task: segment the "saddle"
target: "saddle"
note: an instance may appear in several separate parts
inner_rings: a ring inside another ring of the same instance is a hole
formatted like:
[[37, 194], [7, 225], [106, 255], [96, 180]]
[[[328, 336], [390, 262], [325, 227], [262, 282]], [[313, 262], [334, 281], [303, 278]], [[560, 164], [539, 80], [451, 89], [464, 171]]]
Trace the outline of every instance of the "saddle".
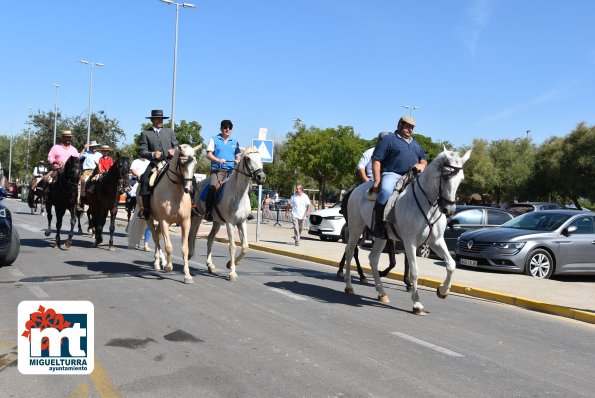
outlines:
[[[223, 195], [224, 190], [226, 186], [227, 180], [226, 180], [221, 187], [221, 188], [215, 197], [213, 205], [217, 205], [220, 201]], [[200, 198], [202, 201], [206, 201], [208, 192], [211, 185], [210, 183], [204, 187], [200, 194]]]
[[409, 184], [413, 183], [417, 178], [419, 173], [416, 168], [413, 168], [408, 172], [400, 179], [396, 185], [394, 190], [387, 202], [384, 212], [384, 218], [386, 222], [395, 223], [393, 208], [397, 199]]
[[165, 173], [167, 169], [168, 162], [164, 160], [162, 160], [153, 168], [149, 177], [149, 188], [152, 192], [154, 188], [161, 179]]

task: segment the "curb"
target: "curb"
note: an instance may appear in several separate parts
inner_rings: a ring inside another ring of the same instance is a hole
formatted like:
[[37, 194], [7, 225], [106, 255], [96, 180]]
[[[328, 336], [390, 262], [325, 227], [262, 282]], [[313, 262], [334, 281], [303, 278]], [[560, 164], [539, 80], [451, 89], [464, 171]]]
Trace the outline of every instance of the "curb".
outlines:
[[[456, 293], [515, 306], [530, 310], [549, 314], [572, 319], [592, 324], [595, 324], [595, 313], [571, 308], [563, 306], [537, 301], [526, 298], [513, 296], [507, 294], [485, 290], [463, 285], [452, 284], [450, 290]], [[338, 261], [269, 247], [254, 243], [249, 243], [249, 248], [256, 250], [298, 259], [334, 267], [339, 268]], [[436, 288], [443, 282], [432, 279], [426, 278], [419, 278], [417, 284], [432, 288]], [[402, 281], [404, 277], [403, 273], [396, 272], [392, 272], [386, 277], [389, 279]], [[227, 244], [228, 240], [224, 238], [214, 238], [218, 242]], [[362, 265], [362, 269], [371, 274], [371, 268], [366, 265]], [[356, 270], [356, 266], [352, 265], [352, 270]]]

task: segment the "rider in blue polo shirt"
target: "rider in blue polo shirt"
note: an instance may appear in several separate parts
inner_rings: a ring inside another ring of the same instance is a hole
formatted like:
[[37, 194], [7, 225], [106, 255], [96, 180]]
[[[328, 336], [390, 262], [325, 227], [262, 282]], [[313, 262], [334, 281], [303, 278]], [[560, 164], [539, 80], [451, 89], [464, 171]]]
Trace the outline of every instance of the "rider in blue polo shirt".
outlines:
[[372, 232], [373, 236], [383, 239], [387, 238], [383, 213], [387, 202], [397, 183], [406, 173], [414, 167], [421, 173], [428, 164], [425, 152], [421, 146], [412, 136], [416, 121], [411, 116], [402, 116], [399, 120], [395, 134], [386, 135], [377, 144], [372, 155], [372, 168], [374, 180], [373, 192], [379, 193], [374, 208], [374, 227]]
[[212, 207], [217, 193], [233, 169], [241, 154], [241, 150], [238, 141], [231, 137], [233, 126], [231, 120], [222, 120], [220, 127], [221, 133], [211, 138], [208, 143], [206, 149], [207, 157], [211, 162], [211, 168], [210, 185], [206, 200], [206, 210], [205, 219], [212, 222]]

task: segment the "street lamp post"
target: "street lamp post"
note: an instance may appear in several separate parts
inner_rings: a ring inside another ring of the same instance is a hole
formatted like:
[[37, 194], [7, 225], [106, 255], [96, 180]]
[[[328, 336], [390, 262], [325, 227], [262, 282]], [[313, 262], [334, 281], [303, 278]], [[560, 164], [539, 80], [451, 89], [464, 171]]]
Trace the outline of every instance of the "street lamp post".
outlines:
[[58, 92], [59, 84], [53, 84], [51, 85], [55, 87], [55, 103], [54, 122], [54, 130], [53, 145], [57, 144], [56, 143], [57, 122], [57, 110]]
[[189, 3], [176, 3], [171, 0], [159, 0], [169, 5], [176, 5], [176, 12], [175, 35], [174, 50], [173, 73], [172, 101], [171, 120], [171, 129], [175, 131], [175, 109], [176, 87], [176, 75], [177, 57], [178, 35], [178, 30], [179, 8], [181, 6], [184, 8], [196, 8], [196, 5]]
[[89, 93], [88, 114], [87, 139], [86, 143], [88, 144], [90, 141], [90, 137], [91, 117], [91, 106], [92, 92], [93, 74], [93, 70], [94, 66], [106, 66], [102, 63], [94, 63], [90, 61], [82, 60], [80, 60], [81, 63], [90, 65], [90, 86]]
[[13, 139], [12, 126], [12, 122], [10, 122], [10, 131], [9, 150], [9, 174], [8, 181], [11, 182], [11, 177], [12, 159], [12, 153]]
[[402, 108], [410, 110], [409, 111], [409, 116], [412, 116], [412, 111], [415, 110], [419, 109], [419, 107], [418, 106], [414, 106], [404, 105], [406, 106], [401, 106]]
[[529, 133], [532, 131], [530, 130], [526, 130], [526, 137], [528, 140], [529, 137]]
[[29, 178], [29, 166], [30, 146], [30, 142], [31, 122], [31, 114], [32, 108], [28, 106], [29, 114], [29, 120], [28, 125], [29, 123], [27, 138], [28, 138], [27, 143], [27, 149], [26, 168], [26, 179], [28, 182]]

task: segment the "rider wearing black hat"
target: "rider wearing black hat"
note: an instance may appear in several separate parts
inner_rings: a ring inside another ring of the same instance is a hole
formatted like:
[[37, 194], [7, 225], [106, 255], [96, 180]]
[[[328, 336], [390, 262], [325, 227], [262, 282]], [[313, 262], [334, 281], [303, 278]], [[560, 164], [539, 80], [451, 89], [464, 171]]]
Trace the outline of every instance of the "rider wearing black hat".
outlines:
[[140, 157], [148, 159], [152, 162], [146, 169], [139, 181], [141, 185], [140, 194], [142, 198], [142, 208], [139, 213], [139, 217], [144, 218], [148, 218], [150, 214], [150, 198], [149, 177], [153, 168], [158, 162], [164, 158], [170, 158], [174, 155], [175, 148], [178, 144], [174, 131], [169, 128], [163, 127], [163, 120], [170, 118], [163, 115], [163, 110], [151, 110], [151, 116], [145, 117], [151, 120], [152, 128], [141, 132], [140, 143], [139, 147], [140, 151]]

